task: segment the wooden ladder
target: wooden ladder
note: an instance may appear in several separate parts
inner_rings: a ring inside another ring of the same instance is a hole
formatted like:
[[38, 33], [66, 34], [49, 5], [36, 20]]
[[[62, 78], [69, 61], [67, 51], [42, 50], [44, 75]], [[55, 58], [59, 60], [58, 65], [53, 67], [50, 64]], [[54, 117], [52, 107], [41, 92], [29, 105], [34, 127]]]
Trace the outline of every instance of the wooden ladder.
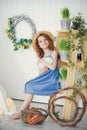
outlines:
[[[71, 66], [68, 67], [68, 71], [66, 85], [65, 87], [70, 87], [74, 86], [75, 80], [76, 69], [80, 69], [78, 68], [83, 67], [84, 63], [83, 65], [83, 61], [81, 61], [77, 62], [77, 51], [76, 49], [72, 51], [70, 51], [70, 59], [74, 65], [73, 67]], [[72, 104], [73, 103], [71, 103], [67, 100], [64, 101], [63, 112], [63, 119], [70, 119], [71, 113], [73, 109]], [[63, 31], [58, 31], [58, 34], [56, 43], [57, 51], [60, 52], [59, 44], [62, 38], [63, 39], [67, 39], [69, 38], [68, 35], [70, 32], [67, 30]], [[59, 67], [68, 65], [68, 62], [62, 61], [60, 59], [58, 63]], [[85, 44], [84, 50], [85, 56], [87, 59], [87, 41], [85, 41], [84, 46]], [[83, 89], [82, 93], [83, 93], [87, 101], [87, 89]], [[73, 39], [73, 43], [75, 46], [76, 47], [77, 47], [78, 41], [77, 39]], [[66, 91], [66, 95], [69, 96], [73, 93], [70, 91]], [[74, 36], [77, 32], [78, 31], [72, 31], [72, 33]], [[86, 114], [87, 112], [87, 106], [86, 108]]]

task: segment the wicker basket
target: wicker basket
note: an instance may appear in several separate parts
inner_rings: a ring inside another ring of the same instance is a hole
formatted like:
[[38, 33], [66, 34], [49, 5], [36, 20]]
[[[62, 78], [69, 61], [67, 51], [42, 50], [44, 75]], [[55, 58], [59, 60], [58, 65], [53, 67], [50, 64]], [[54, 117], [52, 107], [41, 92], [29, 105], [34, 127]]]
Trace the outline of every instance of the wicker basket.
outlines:
[[39, 123], [41, 123], [45, 120], [48, 115], [47, 111], [41, 108], [33, 108], [29, 109], [26, 110], [22, 111], [21, 112], [21, 116], [23, 121], [31, 125], [35, 125]]

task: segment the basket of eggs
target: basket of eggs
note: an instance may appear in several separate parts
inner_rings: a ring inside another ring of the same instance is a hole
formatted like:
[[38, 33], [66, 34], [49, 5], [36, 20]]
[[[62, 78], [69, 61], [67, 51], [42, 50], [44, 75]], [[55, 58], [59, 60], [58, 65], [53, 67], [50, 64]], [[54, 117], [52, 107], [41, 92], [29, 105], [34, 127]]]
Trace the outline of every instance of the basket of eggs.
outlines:
[[46, 118], [48, 115], [47, 111], [41, 108], [32, 108], [25, 110], [21, 111], [21, 116], [23, 121], [31, 125], [36, 125], [36, 124], [44, 122]]

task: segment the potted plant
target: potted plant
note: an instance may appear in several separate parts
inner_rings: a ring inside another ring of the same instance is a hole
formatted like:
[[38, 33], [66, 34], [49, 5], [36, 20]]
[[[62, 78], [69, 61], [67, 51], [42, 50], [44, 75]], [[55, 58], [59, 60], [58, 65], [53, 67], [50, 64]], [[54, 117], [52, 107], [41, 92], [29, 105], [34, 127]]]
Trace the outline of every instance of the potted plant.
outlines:
[[63, 65], [60, 69], [60, 75], [62, 80], [66, 80], [67, 78], [67, 68], [64, 66]]
[[70, 10], [66, 7], [64, 8], [62, 8], [61, 11], [61, 18], [62, 16], [61, 25], [61, 29], [64, 30], [69, 30], [70, 28], [70, 22], [71, 24], [70, 15]]
[[61, 81], [62, 88], [64, 88], [66, 85], [67, 74], [67, 70], [66, 66], [62, 66], [59, 71], [60, 71]]
[[[80, 30], [78, 31], [82, 30], [83, 33], [83, 30], [84, 30], [86, 25], [87, 25], [84, 18], [83, 17], [81, 13], [78, 13], [76, 17], [75, 15], [71, 20], [71, 28], [75, 30]], [[81, 34], [83, 35], [85, 33]]]
[[71, 44], [69, 40], [62, 39], [59, 44], [60, 52], [60, 59], [64, 61], [68, 61], [70, 48], [70, 44]]
[[[82, 74], [80, 81], [79, 79], [79, 83], [78, 80], [76, 85], [81, 92], [86, 96], [87, 90], [87, 60], [86, 51], [85, 53], [86, 49], [84, 52], [85, 44], [86, 46], [87, 36], [87, 27], [86, 26], [87, 24], [81, 13], [78, 13], [78, 15], [73, 17], [71, 20], [71, 29], [76, 30], [77, 30], [77, 33], [75, 38], [78, 39], [78, 48], [76, 48], [78, 52], [76, 52], [80, 54], [76, 56], [78, 57], [76, 58], [80, 58], [82, 60], [83, 64], [79, 69], [79, 71], [81, 72], [81, 76]], [[75, 92], [76, 95], [75, 96], [78, 94], [76, 93]], [[74, 97], [74, 94], [73, 95]]]

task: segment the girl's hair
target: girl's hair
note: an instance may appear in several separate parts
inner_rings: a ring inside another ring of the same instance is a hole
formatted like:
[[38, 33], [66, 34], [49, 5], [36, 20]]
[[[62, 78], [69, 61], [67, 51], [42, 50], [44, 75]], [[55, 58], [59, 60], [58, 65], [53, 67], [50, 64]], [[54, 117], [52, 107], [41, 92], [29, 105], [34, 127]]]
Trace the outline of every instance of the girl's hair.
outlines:
[[37, 38], [36, 40], [36, 44], [37, 48], [36, 46], [36, 52], [38, 56], [38, 57], [42, 58], [44, 55], [44, 54], [43, 50], [39, 47], [38, 40], [39, 37], [42, 36], [48, 40], [49, 44], [48, 49], [52, 50], [56, 50], [55, 49], [53, 41], [48, 35], [44, 34], [40, 34]]

